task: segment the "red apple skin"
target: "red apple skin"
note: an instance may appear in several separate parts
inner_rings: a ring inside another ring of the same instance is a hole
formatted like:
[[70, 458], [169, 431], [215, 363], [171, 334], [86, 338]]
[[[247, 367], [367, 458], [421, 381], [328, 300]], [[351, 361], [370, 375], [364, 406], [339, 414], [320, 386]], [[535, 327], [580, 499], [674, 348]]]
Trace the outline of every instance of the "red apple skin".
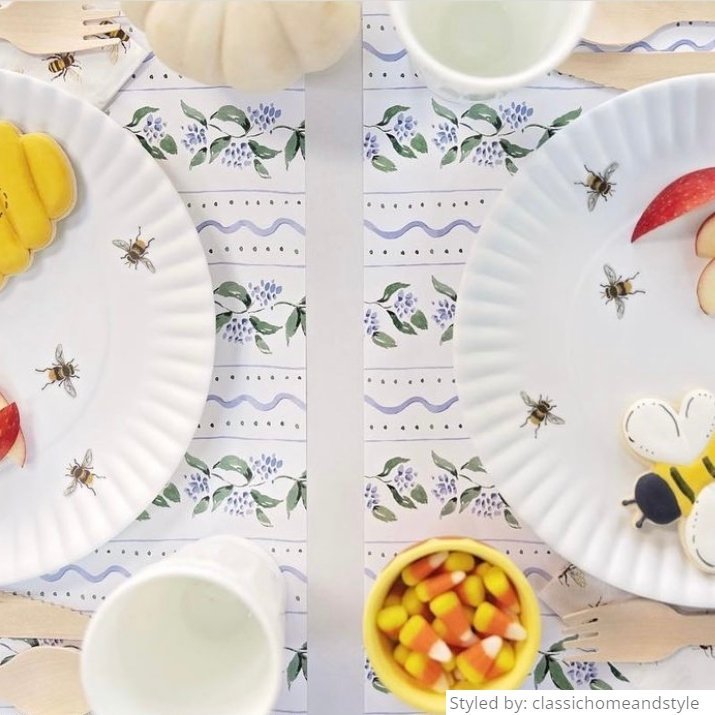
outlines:
[[[26, 443], [22, 430], [20, 426], [16, 440], [5, 456], [13, 460], [21, 469], [25, 465], [27, 456]], [[0, 410], [1, 410], [9, 405], [9, 403], [3, 394], [0, 391]]]
[[[715, 258], [715, 212], [704, 220], [697, 232], [695, 243], [695, 250], [696, 256], [704, 258]], [[710, 241], [711, 247], [706, 246], [706, 241]], [[707, 234], [711, 234], [713, 238], [707, 238]]]
[[708, 167], [691, 172], [680, 177], [672, 182], [656, 195], [642, 214], [635, 227], [630, 242], [634, 242], [649, 232], [710, 201], [715, 199], [715, 167]]
[[6, 457], [17, 440], [20, 430], [20, 418], [17, 404], [13, 403], [1, 409], [0, 410], [0, 461]]

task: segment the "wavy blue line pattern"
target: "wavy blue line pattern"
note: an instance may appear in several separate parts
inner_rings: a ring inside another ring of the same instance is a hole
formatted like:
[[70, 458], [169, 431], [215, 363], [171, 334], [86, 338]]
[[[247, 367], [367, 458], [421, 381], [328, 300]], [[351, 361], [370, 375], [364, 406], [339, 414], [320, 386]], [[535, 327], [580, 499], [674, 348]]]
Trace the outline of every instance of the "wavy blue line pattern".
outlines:
[[103, 581], [111, 574], [116, 573], [128, 578], [132, 574], [126, 569], [119, 565], [112, 565], [108, 567], [103, 571], [95, 575], [86, 570], [82, 567], [75, 564], [70, 564], [63, 567], [55, 573], [43, 575], [42, 579], [49, 582], [54, 582], [58, 581], [69, 572], [75, 572], [87, 581], [95, 584]]
[[540, 576], [546, 580], [547, 582], [552, 580], [553, 576], [545, 570], [538, 567], [529, 567], [524, 569], [524, 574], [527, 578], [532, 575], [536, 575]]
[[276, 232], [281, 226], [286, 225], [291, 227], [299, 234], [304, 236], [306, 232], [304, 227], [292, 219], [288, 218], [277, 218], [270, 226], [263, 228], [249, 220], [243, 219], [227, 226], [215, 220], [211, 219], [203, 221], [196, 226], [196, 230], [200, 233], [205, 229], [209, 227], [215, 228], [223, 234], [229, 234], [234, 233], [244, 228], [259, 236], [264, 237], [270, 236]]
[[420, 229], [429, 236], [433, 238], [439, 238], [443, 237], [458, 227], [464, 227], [474, 233], [478, 233], [480, 226], [474, 224], [464, 219], [456, 219], [445, 226], [440, 228], [434, 228], [422, 221], [411, 221], [399, 229], [391, 230], [385, 230], [378, 228], [375, 224], [368, 220], [364, 220], [364, 226], [371, 231], [380, 237], [387, 240], [393, 240], [399, 238], [412, 229]]
[[443, 403], [439, 404], [434, 404], [420, 396], [414, 396], [407, 399], [401, 403], [393, 406], [386, 406], [379, 403], [370, 396], [365, 395], [364, 402], [384, 414], [394, 415], [400, 413], [413, 404], [420, 404], [429, 412], [433, 414], [443, 413], [458, 401], [458, 397], [454, 396]]
[[249, 394], [241, 394], [231, 399], [227, 400], [218, 395], [213, 394], [209, 394], [207, 398], [207, 402], [213, 401], [225, 408], [234, 408], [246, 402], [256, 409], [265, 412], [275, 409], [281, 402], [286, 401], [291, 402], [304, 411], [306, 410], [306, 403], [296, 396], [286, 393], [279, 393], [271, 400], [265, 403], [261, 402]]
[[377, 58], [387, 62], [395, 62], [400, 60], [405, 57], [407, 53], [405, 49], [392, 53], [386, 53], [379, 50], [370, 43], [364, 40], [362, 44], [364, 50], [365, 50]]
[[[701, 45], [687, 38], [681, 38], [664, 48], [657, 48], [648, 42], [644, 40], [639, 41], [625, 46], [619, 51], [628, 53], [640, 48], [648, 52], [674, 51], [682, 47], [687, 47], [696, 51], [709, 51], [715, 49], [715, 39]], [[595, 52], [600, 53], [608, 51], [598, 44], [582, 40], [579, 44], [579, 46], [587, 48]]]
[[302, 582], [307, 584], [307, 579], [306, 575], [299, 570], [291, 566], [281, 565], [279, 570], [283, 573], [287, 573], [292, 575]]

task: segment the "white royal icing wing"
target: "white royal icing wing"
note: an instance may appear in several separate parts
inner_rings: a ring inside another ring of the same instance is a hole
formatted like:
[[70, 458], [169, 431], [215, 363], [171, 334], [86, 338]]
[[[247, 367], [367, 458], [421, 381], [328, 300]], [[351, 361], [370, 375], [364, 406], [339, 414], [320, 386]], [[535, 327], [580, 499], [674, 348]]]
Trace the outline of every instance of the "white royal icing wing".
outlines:
[[715, 573], [715, 483], [704, 488], [699, 494], [688, 517], [681, 521], [681, 539], [685, 552], [699, 569], [708, 573]]
[[715, 430], [715, 395], [705, 390], [700, 389], [689, 392], [682, 401], [680, 411], [676, 411], [672, 406], [661, 400], [648, 398], [637, 401], [626, 412], [623, 424], [623, 430], [628, 444], [635, 453], [647, 460], [682, 464], [692, 462], [703, 449]]

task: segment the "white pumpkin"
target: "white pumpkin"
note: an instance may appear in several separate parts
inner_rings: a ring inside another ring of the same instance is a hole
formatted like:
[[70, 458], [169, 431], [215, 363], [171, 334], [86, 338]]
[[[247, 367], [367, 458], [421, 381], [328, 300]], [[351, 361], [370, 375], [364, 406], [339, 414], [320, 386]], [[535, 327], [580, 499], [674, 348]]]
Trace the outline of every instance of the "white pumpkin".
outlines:
[[265, 91], [285, 88], [306, 73], [323, 70], [335, 63], [350, 46], [360, 27], [360, 2], [280, 2], [228, 0], [159, 0], [150, 2], [131, 0], [121, 6], [131, 21], [144, 31], [152, 49], [163, 62], [180, 74], [207, 84], [227, 84], [247, 91]]

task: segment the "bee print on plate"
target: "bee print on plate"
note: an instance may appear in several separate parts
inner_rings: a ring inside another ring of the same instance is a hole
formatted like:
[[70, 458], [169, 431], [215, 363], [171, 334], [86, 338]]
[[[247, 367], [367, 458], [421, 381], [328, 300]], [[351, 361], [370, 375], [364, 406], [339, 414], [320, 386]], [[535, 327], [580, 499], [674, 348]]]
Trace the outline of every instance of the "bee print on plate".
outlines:
[[627, 278], [617, 275], [613, 268], [606, 263], [603, 267], [607, 280], [607, 284], [599, 284], [602, 289], [602, 295], [607, 304], [613, 301], [616, 307], [616, 312], [619, 320], [623, 317], [625, 310], [625, 302], [629, 296], [637, 294], [645, 294], [646, 291], [641, 289], [635, 290], [633, 286], [633, 281], [638, 277], [639, 271]]
[[75, 363], [74, 359], [66, 361], [63, 354], [63, 348], [60, 343], [55, 350], [55, 362], [50, 367], [39, 369], [35, 369], [36, 372], [45, 374], [48, 380], [42, 389], [54, 384], [63, 387], [65, 391], [70, 397], [74, 398], [78, 395], [72, 380], [79, 380], [79, 368]]
[[72, 76], [79, 80], [79, 71], [82, 65], [76, 61], [74, 54], [70, 53], [59, 53], [48, 56], [44, 59], [49, 62], [47, 68], [52, 75], [52, 81], [60, 77], [65, 81], [68, 75]]
[[[131, 38], [124, 28], [120, 26], [101, 34], [101, 37], [108, 39], [118, 39], [119, 42], [106, 48], [109, 52], [110, 62], [115, 65], [118, 60], [121, 47], [126, 54]], [[113, 25], [116, 24], [109, 20], [103, 20], [99, 25]]]
[[133, 266], [136, 270], [140, 263], [148, 270], [152, 273], [156, 271], [155, 267], [148, 257], [149, 246], [156, 239], [152, 238], [146, 241], [141, 237], [141, 227], [138, 227], [138, 233], [131, 243], [118, 239], [112, 241], [113, 245], [123, 250], [125, 254], [120, 258], [129, 266]]
[[613, 194], [616, 183], [611, 181], [611, 177], [618, 167], [618, 162], [611, 162], [602, 173], [595, 172], [585, 165], [584, 168], [587, 173], [585, 181], [578, 181], [573, 183], [583, 186], [587, 188], [587, 206], [589, 211], [593, 211], [599, 198], [603, 197], [605, 202]]
[[582, 588], [586, 587], [586, 579], [584, 573], [578, 567], [573, 564], [569, 564], [558, 576], [558, 581], [564, 586], [569, 587], [572, 583]]
[[536, 438], [542, 425], [546, 424], [563, 425], [565, 422], [562, 418], [554, 414], [553, 411], [557, 405], [552, 403], [548, 397], [543, 397], [540, 395], [538, 400], [533, 400], [525, 391], [521, 391], [520, 394], [523, 401], [529, 407], [529, 411], [525, 420], [519, 427], [523, 427], [530, 423], [535, 426], [534, 437]]
[[89, 489], [96, 497], [96, 492], [93, 486], [95, 480], [104, 479], [107, 477], [98, 474], [93, 471], [93, 457], [92, 450], [88, 448], [81, 463], [75, 460], [68, 466], [66, 476], [72, 479], [70, 485], [66, 488], [64, 493], [66, 496], [70, 495], [80, 486]]

